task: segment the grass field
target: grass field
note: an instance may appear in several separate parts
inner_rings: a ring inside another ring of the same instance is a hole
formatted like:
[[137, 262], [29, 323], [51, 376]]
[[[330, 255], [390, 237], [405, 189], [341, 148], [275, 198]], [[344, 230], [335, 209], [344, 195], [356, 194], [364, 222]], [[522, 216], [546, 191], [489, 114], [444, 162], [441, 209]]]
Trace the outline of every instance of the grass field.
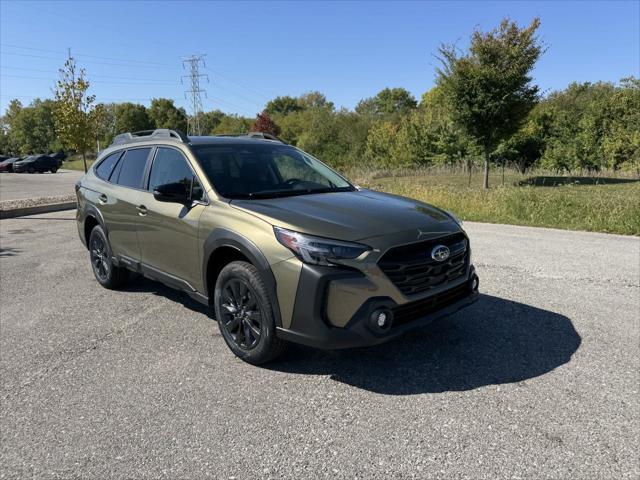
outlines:
[[[75, 170], [84, 171], [83, 161], [81, 156], [74, 155], [67, 160], [63, 162], [62, 168]], [[87, 159], [87, 166], [90, 167], [94, 160]]]
[[603, 175], [593, 176], [562, 176], [536, 173], [524, 175], [510, 171], [506, 172], [503, 185], [501, 172], [498, 170], [491, 175], [489, 192], [481, 190], [481, 173], [473, 174], [470, 187], [467, 174], [458, 173], [414, 171], [392, 176], [381, 174], [362, 174], [354, 176], [360, 185], [378, 190], [422, 200], [454, 213], [463, 220], [556, 228], [636, 235], [640, 235], [640, 183], [637, 179]]

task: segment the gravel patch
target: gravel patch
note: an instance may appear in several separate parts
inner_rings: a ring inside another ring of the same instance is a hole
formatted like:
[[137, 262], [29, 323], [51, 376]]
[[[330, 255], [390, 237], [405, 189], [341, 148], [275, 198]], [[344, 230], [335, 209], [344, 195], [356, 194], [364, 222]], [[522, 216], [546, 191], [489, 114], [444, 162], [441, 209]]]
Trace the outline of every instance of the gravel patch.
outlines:
[[50, 196], [40, 197], [25, 199], [19, 199], [3, 201], [0, 202], [0, 211], [8, 211], [18, 209], [47, 205], [62, 203], [73, 202], [76, 200], [75, 194], [66, 194], [68, 195]]

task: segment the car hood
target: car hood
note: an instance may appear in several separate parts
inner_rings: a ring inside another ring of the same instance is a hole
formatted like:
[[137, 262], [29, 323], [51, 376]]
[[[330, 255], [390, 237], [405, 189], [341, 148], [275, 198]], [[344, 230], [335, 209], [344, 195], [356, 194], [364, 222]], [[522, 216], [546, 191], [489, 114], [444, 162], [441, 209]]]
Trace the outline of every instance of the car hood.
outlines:
[[459, 230], [458, 225], [443, 211], [425, 203], [403, 197], [363, 189], [358, 191], [315, 194], [260, 200], [231, 200], [231, 206], [246, 211], [274, 225], [305, 233], [336, 239], [355, 241], [394, 233], [419, 230], [425, 233], [451, 232]]

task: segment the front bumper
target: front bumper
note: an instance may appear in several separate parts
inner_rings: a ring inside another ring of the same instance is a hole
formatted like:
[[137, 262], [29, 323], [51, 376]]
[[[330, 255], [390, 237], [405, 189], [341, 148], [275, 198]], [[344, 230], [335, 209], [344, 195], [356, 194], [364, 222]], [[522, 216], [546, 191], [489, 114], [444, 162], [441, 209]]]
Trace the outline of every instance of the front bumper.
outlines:
[[[338, 269], [334, 267], [320, 267], [304, 264], [302, 269], [290, 328], [277, 327], [277, 335], [286, 340], [318, 348], [335, 349], [369, 346], [383, 343], [399, 336], [410, 330], [426, 325], [442, 317], [452, 314], [476, 301], [479, 297], [478, 286], [478, 279], [473, 266], [469, 266], [467, 273], [461, 281], [436, 294], [400, 304], [388, 296], [366, 296], [365, 291], [360, 299], [361, 304], [347, 323], [342, 327], [335, 326], [328, 319], [329, 289], [331, 282], [339, 282], [346, 279], [356, 279], [364, 275], [360, 272], [349, 269]], [[383, 309], [399, 322], [392, 321], [391, 327], [383, 331], [375, 327], [371, 317]]]

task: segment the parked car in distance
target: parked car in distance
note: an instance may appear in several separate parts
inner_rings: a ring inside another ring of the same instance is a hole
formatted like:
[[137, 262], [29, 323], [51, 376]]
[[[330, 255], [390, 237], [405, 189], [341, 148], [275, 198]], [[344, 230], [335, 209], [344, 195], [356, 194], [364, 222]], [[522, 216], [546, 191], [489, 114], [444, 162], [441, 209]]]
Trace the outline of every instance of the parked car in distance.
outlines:
[[261, 364], [277, 357], [289, 341], [329, 349], [376, 345], [472, 304], [478, 297], [478, 279], [472, 262], [469, 238], [454, 215], [420, 201], [359, 188], [309, 154], [270, 135], [256, 132], [241, 136], [188, 137], [178, 131], [160, 130], [118, 135], [76, 186], [78, 234], [87, 248], [95, 279], [105, 288], [115, 289], [124, 285], [131, 270], [181, 290], [213, 309], [224, 341], [235, 355], [251, 364]]
[[63, 152], [57, 152], [47, 155], [52, 158], [60, 161], [64, 161], [67, 157], [67, 155]]
[[14, 172], [13, 167], [14, 163], [23, 159], [25, 157], [13, 157], [4, 160], [0, 162], [0, 172]]
[[27, 157], [23, 160], [17, 161], [13, 163], [13, 171], [17, 173], [22, 173], [24, 172], [33, 173], [37, 172], [42, 173], [49, 171], [55, 174], [61, 165], [62, 161], [57, 159], [51, 158], [49, 155], [40, 155], [32, 155]]

